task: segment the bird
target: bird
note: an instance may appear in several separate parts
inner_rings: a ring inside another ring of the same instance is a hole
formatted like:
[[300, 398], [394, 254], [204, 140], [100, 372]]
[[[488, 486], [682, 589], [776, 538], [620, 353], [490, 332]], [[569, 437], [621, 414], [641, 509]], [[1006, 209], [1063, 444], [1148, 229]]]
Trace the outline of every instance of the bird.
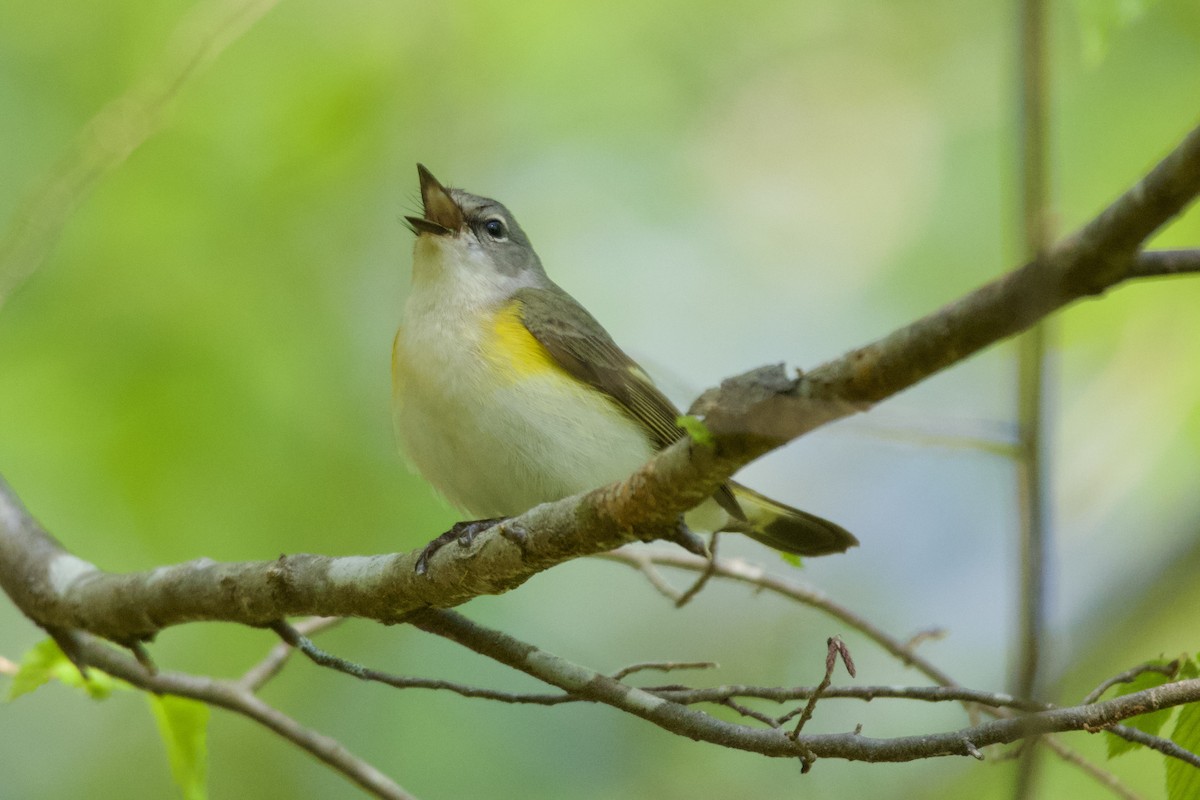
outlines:
[[[393, 422], [399, 442], [414, 468], [456, 508], [472, 516], [430, 542], [417, 561], [416, 572], [424, 573], [434, 552], [450, 541], [468, 544], [481, 530], [533, 507], [624, 479], [662, 449], [688, 434], [677, 424], [681, 412], [584, 307], [548, 277], [529, 239], [509, 210], [501, 202], [442, 185], [425, 166], [417, 164], [423, 214], [405, 218], [415, 236], [411, 287], [392, 351]], [[840, 525], [776, 501], [731, 481], [686, 517], [686, 525], [704, 531], [741, 533], [783, 553], [810, 556], [841, 553], [859, 542]]]

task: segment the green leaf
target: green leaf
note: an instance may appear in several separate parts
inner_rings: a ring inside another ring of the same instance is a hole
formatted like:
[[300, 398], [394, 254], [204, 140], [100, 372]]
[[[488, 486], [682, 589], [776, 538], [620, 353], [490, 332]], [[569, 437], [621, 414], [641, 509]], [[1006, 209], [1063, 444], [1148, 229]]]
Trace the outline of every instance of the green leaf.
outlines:
[[[147, 697], [167, 750], [173, 776], [185, 800], [204, 800], [207, 796], [207, 725], [209, 714], [208, 706], [197, 701], [173, 696], [159, 696], [147, 693]], [[94, 668], [89, 670], [86, 680], [53, 639], [47, 639], [34, 646], [25, 654], [9, 688], [9, 700], [31, 692], [53, 679], [65, 685], [85, 690], [93, 699], [105, 699], [116, 689], [131, 689], [130, 685]]]
[[1200, 677], [1200, 667], [1194, 659], [1185, 656], [1181, 658], [1181, 664], [1178, 677], [1179, 680], [1190, 679]]
[[53, 639], [46, 639], [33, 647], [23, 656], [18, 671], [9, 687], [8, 700], [13, 700], [22, 695], [31, 692], [53, 679], [71, 687], [83, 689], [94, 699], [105, 699], [117, 688], [127, 688], [127, 685], [98, 670], [90, 669], [86, 680], [78, 669], [66, 656]]
[[676, 425], [687, 433], [693, 442], [703, 445], [707, 447], [712, 447], [715, 443], [714, 438], [708, 428], [701, 420], [696, 417], [688, 415], [681, 415], [676, 418]]
[[[1200, 770], [1176, 758], [1166, 758], [1166, 774], [1167, 794], [1169, 800], [1193, 800], [1200, 796]], [[1200, 752], [1200, 703], [1192, 703], [1182, 707], [1171, 738], [1177, 744], [1193, 753]]]
[[156, 720], [161, 737], [166, 747], [173, 776], [185, 800], [204, 800], [207, 796], [207, 725], [210, 710], [206, 704], [191, 699], [168, 695], [158, 696], [148, 693], [147, 697]]
[[59, 660], [65, 660], [65, 656], [53, 640], [47, 639], [36, 645], [24, 654], [21, 660], [18, 671], [13, 677], [8, 694], [8, 700], [11, 701], [22, 695], [33, 691], [48, 682], [51, 678], [55, 663]]
[[[1174, 712], [1174, 708], [1169, 708], [1126, 719], [1123, 724], [1142, 731], [1148, 734], [1156, 736]], [[1176, 679], [1158, 672], [1144, 672], [1132, 681], [1120, 685], [1114, 696], [1119, 697], [1156, 687]], [[1106, 733], [1108, 757], [1112, 758], [1141, 746], [1110, 733]], [[1165, 666], [1172, 662], [1160, 659], [1149, 663]]]

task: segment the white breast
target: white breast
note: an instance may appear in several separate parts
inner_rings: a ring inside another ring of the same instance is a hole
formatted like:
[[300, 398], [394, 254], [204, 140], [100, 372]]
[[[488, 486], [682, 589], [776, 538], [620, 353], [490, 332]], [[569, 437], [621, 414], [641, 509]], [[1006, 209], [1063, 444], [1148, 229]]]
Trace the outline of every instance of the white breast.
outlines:
[[405, 323], [396, 340], [393, 354], [395, 427], [406, 454], [422, 475], [455, 505], [477, 518], [517, 515], [535, 505], [584, 491], [628, 476], [651, 456], [652, 448], [640, 429], [604, 396], [556, 370], [536, 373], [516, 380], [485, 355], [493, 312], [511, 295], [512, 287], [467, 271], [440, 270], [417, 282], [406, 306]]

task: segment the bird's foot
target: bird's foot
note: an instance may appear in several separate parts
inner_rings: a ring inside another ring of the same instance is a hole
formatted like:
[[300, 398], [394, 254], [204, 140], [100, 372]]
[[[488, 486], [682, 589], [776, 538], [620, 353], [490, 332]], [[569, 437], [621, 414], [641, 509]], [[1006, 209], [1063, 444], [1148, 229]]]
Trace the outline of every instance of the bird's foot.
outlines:
[[664, 538], [677, 544], [689, 552], [706, 559], [710, 558], [710, 554], [704, 539], [689, 528], [681, 516], [677, 521], [673, 532]]
[[414, 568], [415, 574], [426, 574], [429, 560], [443, 546], [453, 541], [464, 547], [470, 546], [478, 535], [489, 528], [509, 518], [503, 517], [458, 522], [450, 529], [429, 542], [422, 551], [415, 564]]

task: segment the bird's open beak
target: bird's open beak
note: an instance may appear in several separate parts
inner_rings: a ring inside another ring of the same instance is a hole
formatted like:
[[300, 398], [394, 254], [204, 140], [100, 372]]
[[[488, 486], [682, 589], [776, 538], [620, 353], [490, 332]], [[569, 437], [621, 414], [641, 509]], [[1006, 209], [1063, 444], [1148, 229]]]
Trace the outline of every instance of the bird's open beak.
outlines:
[[450, 235], [462, 228], [464, 221], [462, 210], [452, 198], [447, 190], [424, 165], [417, 164], [424, 210], [424, 217], [407, 216], [406, 219], [416, 234], [427, 233], [440, 236]]

